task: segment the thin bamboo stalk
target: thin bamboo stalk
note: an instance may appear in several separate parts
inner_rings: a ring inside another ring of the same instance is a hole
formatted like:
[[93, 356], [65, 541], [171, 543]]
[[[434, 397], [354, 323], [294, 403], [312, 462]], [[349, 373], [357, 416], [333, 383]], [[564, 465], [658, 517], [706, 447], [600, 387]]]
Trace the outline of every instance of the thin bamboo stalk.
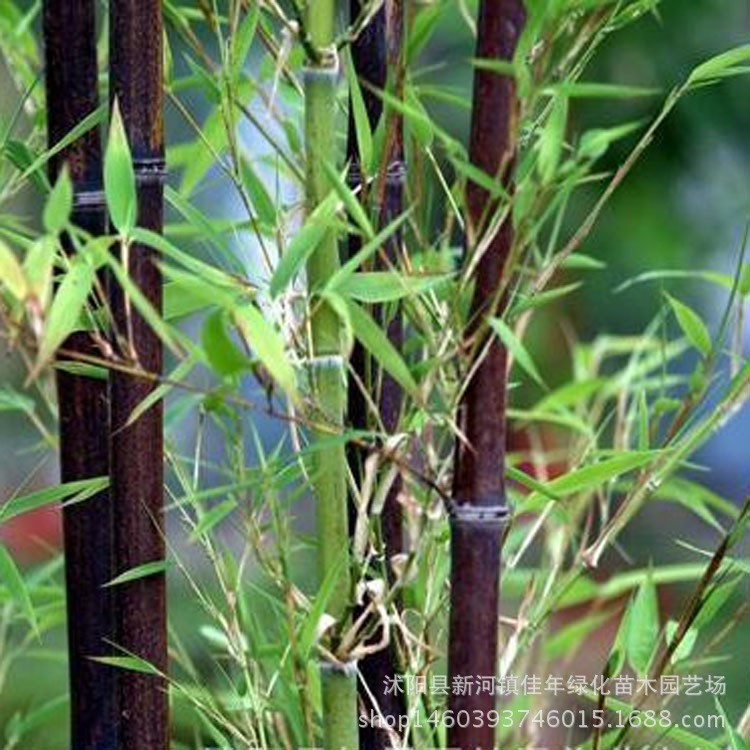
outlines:
[[[110, 0], [110, 91], [118, 103], [131, 149], [137, 184], [138, 224], [153, 231], [162, 231], [163, 217], [164, 145], [163, 141], [162, 16], [160, 0]], [[142, 564], [165, 559], [163, 509], [163, 415], [160, 401], [131, 424], [126, 425], [134, 408], [155, 389], [154, 382], [113, 370], [110, 376], [112, 494], [115, 508], [117, 565], [118, 574]], [[163, 572], [117, 586], [117, 644], [166, 674], [167, 667], [166, 584]], [[161, 676], [123, 670], [119, 671], [119, 698], [120, 702], [119, 747], [123, 750], [167, 750], [169, 742], [167, 683]], [[116, 328], [126, 340], [118, 342], [118, 354], [127, 360], [135, 359], [148, 373], [162, 372], [162, 346], [156, 334], [134, 309], [119, 286], [111, 284], [111, 302]], [[132, 280], [156, 309], [161, 310], [161, 277], [152, 249], [133, 243], [121, 257]]]
[[[362, 85], [363, 99], [370, 127], [374, 131], [382, 118], [382, 101], [376, 90], [385, 90], [389, 69], [395, 78], [394, 85], [397, 96], [401, 96], [403, 87], [402, 35], [403, 27], [403, 8], [400, 0], [387, 0], [352, 44], [351, 49], [354, 68]], [[386, 123], [386, 151], [381, 172], [374, 181], [374, 193], [379, 211], [379, 226], [384, 227], [401, 213], [403, 200], [403, 125], [400, 113], [391, 112]], [[365, 707], [374, 703], [384, 718], [393, 720], [393, 726], [399, 726], [398, 718], [406, 713], [403, 698], [394, 691], [386, 691], [386, 684], [397, 675], [395, 647], [392, 643], [388, 648], [372, 653], [360, 662], [360, 673], [364, 684], [360, 688], [360, 701]], [[352, 366], [358, 382], [376, 388], [380, 376], [382, 380], [379, 394], [374, 394], [384, 428], [389, 434], [397, 429], [403, 400], [402, 387], [387, 373], [378, 373], [363, 347], [356, 344], [352, 354]], [[385, 501], [380, 519], [382, 542], [386, 563], [386, 576], [391, 573], [388, 563], [392, 556], [403, 550], [402, 512], [398, 500], [401, 484], [400, 477], [392, 484]], [[348, 159], [351, 165], [350, 182], [353, 189], [358, 189], [365, 203], [370, 196], [359, 163], [355, 121], [350, 111], [347, 150]], [[354, 428], [368, 429], [367, 400], [357, 384], [351, 384], [349, 391], [349, 420]], [[360, 743], [363, 750], [382, 750], [394, 744], [386, 729], [368, 724], [360, 728]], [[388, 317], [386, 326], [389, 339], [398, 351], [403, 345], [403, 326], [401, 312], [396, 307]], [[396, 264], [401, 238], [397, 232], [389, 240], [375, 261], [380, 268]], [[352, 447], [348, 456], [355, 477], [362, 478], [362, 451]], [[353, 257], [361, 247], [361, 238], [353, 233], [348, 240], [348, 257]], [[357, 18], [363, 9], [360, 0], [352, 0], [350, 7], [351, 19]], [[376, 318], [383, 324], [387, 312], [378, 307], [375, 311]]]
[[[113, 730], [117, 712], [115, 670], [90, 658], [110, 654], [115, 631], [113, 591], [102, 586], [114, 577], [113, 517], [109, 493], [106, 489], [87, 501], [62, 509], [66, 573], [67, 617], [72, 750], [92, 749], [115, 750], [117, 738]], [[49, 146], [53, 146], [98, 105], [97, 67], [94, 0], [45, 0], [43, 14], [48, 133]], [[61, 371], [57, 372], [60, 436], [61, 480], [65, 482], [109, 474], [108, 443], [109, 412], [106, 381]], [[106, 231], [106, 212], [102, 192], [102, 159], [99, 132], [95, 127], [49, 161], [49, 177], [54, 182], [64, 164], [68, 165], [74, 189], [73, 223], [95, 236]], [[73, 355], [99, 353], [89, 334], [74, 332], [61, 347]], [[66, 249], [70, 250], [67, 238], [63, 238]]]
[[[451, 608], [449, 628], [449, 679], [452, 687], [459, 681], [496, 675], [498, 648], [498, 621], [501, 533], [508, 513], [504, 482], [507, 352], [496, 337], [484, 345], [486, 317], [500, 312], [503, 302], [497, 294], [513, 240], [512, 220], [508, 218], [496, 233], [477, 265], [471, 324], [466, 336], [480, 357], [461, 404], [460, 425], [469, 445], [458, 443], [454, 478], [451, 526]], [[470, 141], [470, 160], [476, 167], [508, 184], [513, 160], [513, 135], [517, 120], [516, 92], [513, 78], [477, 68], [475, 72]], [[522, 0], [480, 0], [477, 30], [476, 58], [511, 60], [526, 18]], [[462, 726], [458, 721], [448, 731], [448, 746], [459, 748], [493, 748], [495, 731], [485, 717], [496, 706], [493, 693], [473, 690], [452, 690], [448, 704], [456, 717], [461, 710], [486, 720]], [[493, 214], [493, 200], [485, 189], [471, 181], [467, 187], [467, 249], [481, 236], [483, 218]]]
[[[310, 323], [313, 400], [318, 411], [317, 417], [325, 423], [326, 431], [313, 437], [327, 441], [317, 452], [312, 481], [316, 502], [320, 575], [322, 580], [334, 575], [335, 581], [327, 609], [342, 628], [348, 620], [351, 597], [351, 581], [347, 511], [346, 456], [343, 444], [331, 442], [330, 430], [341, 431], [346, 403], [346, 386], [342, 347], [342, 325], [336, 312], [322, 300], [314, 298]], [[331, 188], [325, 162], [332, 166], [336, 162], [335, 117], [338, 66], [334, 43], [336, 0], [317, 0], [308, 4], [305, 22], [309, 56], [305, 73], [305, 122], [307, 157], [306, 170], [306, 195], [308, 210], [312, 210], [326, 198]], [[351, 750], [358, 748], [356, 670], [353, 664], [326, 663], [321, 668], [324, 738], [324, 747]], [[336, 233], [331, 227], [306, 264], [310, 290], [319, 289], [340, 266]]]

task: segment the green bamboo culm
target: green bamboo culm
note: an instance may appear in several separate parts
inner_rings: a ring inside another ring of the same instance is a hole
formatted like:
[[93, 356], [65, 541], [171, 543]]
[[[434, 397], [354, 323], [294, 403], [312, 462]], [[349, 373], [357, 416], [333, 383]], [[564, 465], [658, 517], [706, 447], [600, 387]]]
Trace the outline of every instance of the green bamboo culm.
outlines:
[[[315, 422], [321, 424], [312, 437], [326, 444], [317, 451], [312, 481], [316, 499], [320, 574], [321, 580], [337, 577], [326, 609], [336, 619], [339, 631], [346, 626], [351, 599], [345, 445], [330, 438], [342, 431], [346, 397], [346, 385], [342, 343], [342, 324], [336, 312], [320, 298], [313, 297], [310, 325], [313, 402], [316, 406]], [[335, 131], [336, 95], [338, 64], [334, 43], [336, 0], [316, 0], [309, 3], [305, 27], [308, 44], [308, 58], [305, 72], [306, 192], [308, 212], [312, 211], [326, 199], [332, 187], [326, 169], [326, 163], [333, 165], [337, 160]], [[321, 670], [324, 737], [324, 747], [339, 750], [358, 750], [356, 670], [352, 664], [324, 663]], [[307, 262], [308, 285], [314, 295], [340, 266], [336, 231], [331, 227]]]

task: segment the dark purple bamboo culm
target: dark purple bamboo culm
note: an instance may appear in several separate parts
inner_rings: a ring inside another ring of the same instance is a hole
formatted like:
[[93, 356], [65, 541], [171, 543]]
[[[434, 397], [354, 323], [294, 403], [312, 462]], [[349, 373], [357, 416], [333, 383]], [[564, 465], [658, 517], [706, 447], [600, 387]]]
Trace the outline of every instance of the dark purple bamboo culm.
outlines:
[[[161, 0], [110, 0], [110, 91], [119, 106], [132, 154], [137, 183], [138, 225], [158, 233], [163, 229], [164, 146], [163, 135], [163, 35]], [[115, 516], [116, 562], [118, 575], [145, 563], [164, 560], [165, 553], [163, 510], [163, 410], [159, 401], [130, 425], [126, 425], [132, 412], [154, 389], [153, 381], [113, 370], [110, 376], [111, 426], [111, 487]], [[166, 585], [164, 573], [158, 573], [117, 586], [117, 645], [166, 673], [167, 666]], [[118, 671], [120, 750], [167, 750], [169, 744], [167, 683], [162, 677], [131, 671]], [[162, 368], [162, 346], [155, 332], [127, 301], [121, 287], [112, 283], [111, 302], [117, 334], [116, 344], [118, 356], [147, 372], [159, 374]], [[127, 270], [130, 278], [157, 310], [161, 309], [161, 278], [152, 249], [134, 243], [128, 249]]]
[[[95, 661], [89, 657], [110, 654], [114, 631], [113, 591], [102, 586], [114, 576], [112, 507], [108, 490], [104, 490], [92, 498], [64, 509], [63, 518], [68, 610], [68, 642], [71, 709], [71, 750], [117, 750], [115, 669]], [[95, 32], [95, 0], [45, 0], [43, 16], [49, 146], [56, 144], [98, 106], [98, 79]], [[109, 474], [108, 439], [109, 412], [106, 380], [58, 370], [57, 379], [60, 426], [61, 481], [68, 482]], [[49, 177], [55, 181], [64, 163], [68, 166], [74, 189], [73, 223], [95, 236], [106, 231], [106, 211], [102, 190], [102, 158], [99, 131], [95, 127], [50, 160]], [[67, 352], [102, 356], [88, 333], [76, 332], [62, 346]]]
[[[503, 301], [497, 297], [513, 238], [512, 220], [509, 216], [495, 233], [479, 261], [476, 271], [471, 324], [466, 339], [480, 358], [465, 391], [460, 410], [460, 427], [467, 440], [457, 447], [451, 514], [451, 603], [448, 656], [450, 685], [457, 679], [494, 676], [497, 672], [499, 587], [501, 538], [508, 512], [504, 482], [507, 352], [496, 337], [490, 341], [476, 340], [486, 334], [486, 317], [501, 312]], [[479, 68], [475, 69], [469, 155], [473, 165], [508, 184], [513, 160], [513, 135], [517, 119], [516, 93], [513, 78]], [[476, 58], [512, 60], [525, 20], [523, 0], [479, 0]], [[467, 214], [467, 248], [472, 249], [497, 206], [486, 189], [470, 181], [466, 191]], [[494, 747], [494, 730], [486, 720], [480, 726], [455, 724], [448, 731], [448, 747], [466, 749]], [[489, 692], [451, 690], [449, 706], [457, 717], [459, 710], [484, 716], [495, 707], [495, 697]]]
[[[389, 71], [393, 77], [397, 97], [402, 92], [403, 10], [401, 0], [386, 0], [351, 46], [354, 68], [359, 79], [370, 128], [374, 131], [383, 116], [382, 100], [377, 90], [385, 89]], [[390, 114], [385, 122], [386, 144], [382, 170], [369, 185], [364, 185], [359, 161], [354, 117], [350, 112], [347, 153], [351, 165], [350, 180], [352, 188], [361, 190], [363, 199], [377, 205], [379, 226], [384, 227], [402, 212], [404, 172], [402, 119], [399, 113]], [[396, 676], [395, 648], [391, 647], [366, 656], [358, 666], [367, 689], [360, 688], [360, 701], [369, 711], [374, 697], [383, 716], [396, 718], [405, 713], [402, 696], [385, 691], [386, 679]], [[398, 478], [389, 490], [381, 515], [381, 529], [386, 571], [389, 575], [388, 559], [403, 550], [401, 509], [398, 499], [401, 484]], [[402, 404], [402, 390], [395, 380], [383, 371], [379, 392], [373, 395], [378, 406], [382, 423], [387, 433], [397, 430]], [[365, 429], [369, 426], [367, 401], [356, 382], [349, 386], [349, 414], [352, 427]], [[377, 385], [378, 374], [363, 348], [357, 344], [352, 354], [352, 366], [360, 383]], [[400, 312], [375, 309], [376, 318], [387, 325], [387, 336], [398, 351], [403, 344], [403, 324]], [[394, 745], [386, 730], [368, 725], [360, 730], [361, 750], [379, 750]], [[375, 260], [380, 269], [395, 265], [400, 244], [400, 234], [394, 233]], [[350, 460], [355, 476], [361, 477], [363, 457], [358, 449], [351, 449]], [[361, 246], [360, 236], [349, 235], [349, 257], [357, 253]], [[361, 0], [351, 0], [351, 19], [356, 19], [362, 10]]]

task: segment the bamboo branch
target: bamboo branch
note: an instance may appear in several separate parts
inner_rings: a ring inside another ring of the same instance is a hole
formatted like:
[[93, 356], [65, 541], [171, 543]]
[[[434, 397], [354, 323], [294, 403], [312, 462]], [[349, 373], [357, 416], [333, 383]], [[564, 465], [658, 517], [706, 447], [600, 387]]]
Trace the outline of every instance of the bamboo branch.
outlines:
[[[331, 188], [326, 166], [336, 162], [335, 119], [338, 58], [333, 45], [337, 0], [318, 0], [307, 5], [306, 29], [316, 54], [309, 54], [305, 74], [305, 124], [307, 153], [306, 174], [306, 194], [308, 211], [312, 211], [325, 200]], [[316, 498], [320, 580], [333, 576], [335, 581], [327, 610], [337, 621], [337, 632], [345, 628], [350, 617], [351, 583], [347, 507], [346, 458], [343, 443], [329, 443], [318, 450], [311, 480]], [[337, 432], [341, 433], [346, 402], [346, 386], [342, 345], [342, 325], [335, 310], [322, 300], [314, 303], [310, 318], [313, 401], [323, 421]], [[356, 667], [347, 661], [347, 654], [336, 654], [337, 634], [332, 645], [337, 661], [326, 661], [321, 664], [324, 740], [324, 747], [354, 750], [358, 747]], [[307, 262], [308, 285], [313, 294], [340, 266], [336, 233], [331, 227]], [[314, 439], [330, 440], [330, 431], [315, 431]]]
[[[72, 750], [86, 750], [94, 747], [109, 750], [117, 749], [116, 718], [117, 713], [116, 670], [89, 657], [110, 655], [115, 632], [113, 591], [102, 586], [114, 577], [113, 516], [108, 489], [84, 502], [63, 509], [64, 550], [66, 563], [67, 624], [71, 707], [70, 733]], [[43, 16], [48, 128], [48, 143], [51, 148], [98, 106], [98, 79], [95, 31], [95, 0], [45, 0]], [[68, 482], [109, 474], [107, 382], [58, 370], [56, 375], [59, 407], [61, 482]], [[74, 193], [73, 223], [94, 236], [106, 231], [106, 212], [102, 192], [102, 158], [98, 128], [92, 129], [49, 161], [50, 180], [55, 181], [64, 163], [70, 171]], [[62, 348], [74, 353], [94, 355], [99, 351], [89, 334], [76, 332], [65, 341]], [[71, 251], [69, 238], [62, 238], [67, 252]], [[60, 359], [74, 358], [59, 354]]]
[[[483, 346], [471, 339], [484, 334], [486, 317], [498, 314], [504, 303], [497, 294], [513, 243], [512, 219], [508, 217], [499, 228], [488, 228], [494, 233], [477, 264], [471, 322], [465, 335], [473, 351], [482, 353], [480, 363], [470, 369], [471, 375], [461, 403], [459, 426], [467, 441], [457, 441], [451, 517], [451, 603], [448, 656], [450, 685], [459, 680], [496, 675], [498, 650], [498, 619], [501, 533], [508, 514], [504, 482], [507, 352], [496, 337]], [[486, 174], [495, 175], [509, 188], [517, 113], [514, 79], [479, 68], [475, 69], [469, 155], [472, 163]], [[480, 0], [476, 57], [482, 59], [511, 60], [526, 18], [522, 0]], [[496, 214], [496, 200], [480, 185], [470, 181], [467, 187], [467, 253], [482, 243], [485, 217]], [[493, 748], [495, 730], [485, 721], [461, 726], [458, 721], [448, 731], [448, 746], [458, 748]], [[484, 717], [495, 707], [495, 697], [491, 692], [452, 691], [448, 705], [456, 717], [461, 710]]]
[[[120, 107], [133, 158], [137, 184], [138, 225], [156, 231], [162, 230], [164, 162], [162, 107], [162, 17], [160, 0], [112, 0], [110, 7], [110, 90]], [[163, 523], [163, 432], [161, 400], [127, 427], [132, 410], [153, 391], [154, 383], [116, 371], [110, 372], [112, 496], [115, 508], [117, 564], [118, 575], [143, 563], [164, 560], [165, 552]], [[117, 586], [117, 645], [152, 664], [164, 675], [167, 669], [166, 589], [163, 572]], [[160, 676], [122, 670], [119, 674], [120, 711], [119, 746], [122, 750], [167, 750], [169, 741], [167, 682]], [[128, 340], [118, 353], [127, 360], [135, 360], [145, 370], [160, 373], [162, 366], [162, 348], [159, 338], [142, 317], [132, 308], [119, 285], [111, 284], [111, 306], [117, 329], [128, 332]], [[128, 246], [126, 269], [156, 310], [161, 310], [161, 278], [152, 249], [136, 244]]]

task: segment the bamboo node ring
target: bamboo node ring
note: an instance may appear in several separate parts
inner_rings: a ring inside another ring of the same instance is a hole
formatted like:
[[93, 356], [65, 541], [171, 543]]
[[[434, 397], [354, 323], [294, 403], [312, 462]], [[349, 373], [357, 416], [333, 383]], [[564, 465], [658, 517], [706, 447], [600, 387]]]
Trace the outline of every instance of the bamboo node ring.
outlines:
[[358, 663], [357, 659], [350, 659], [346, 661], [333, 660], [329, 659], [319, 661], [319, 666], [322, 672], [327, 672], [342, 675], [351, 678], [358, 676]]
[[80, 209], [87, 210], [100, 209], [106, 206], [106, 198], [103, 190], [99, 189], [83, 189], [74, 192], [74, 209]]
[[459, 525], [482, 526], [502, 528], [506, 526], [510, 518], [510, 509], [505, 505], [491, 505], [483, 506], [465, 503], [461, 504], [452, 502], [448, 509], [451, 525]]
[[332, 354], [330, 355], [321, 355], [309, 357], [307, 361], [308, 365], [312, 368], [319, 369], [343, 369], [345, 365], [344, 358], [339, 354]]
[[136, 182], [143, 185], [152, 184], [163, 184], [167, 175], [165, 160], [161, 157], [142, 157], [133, 159], [133, 166], [135, 174]]

